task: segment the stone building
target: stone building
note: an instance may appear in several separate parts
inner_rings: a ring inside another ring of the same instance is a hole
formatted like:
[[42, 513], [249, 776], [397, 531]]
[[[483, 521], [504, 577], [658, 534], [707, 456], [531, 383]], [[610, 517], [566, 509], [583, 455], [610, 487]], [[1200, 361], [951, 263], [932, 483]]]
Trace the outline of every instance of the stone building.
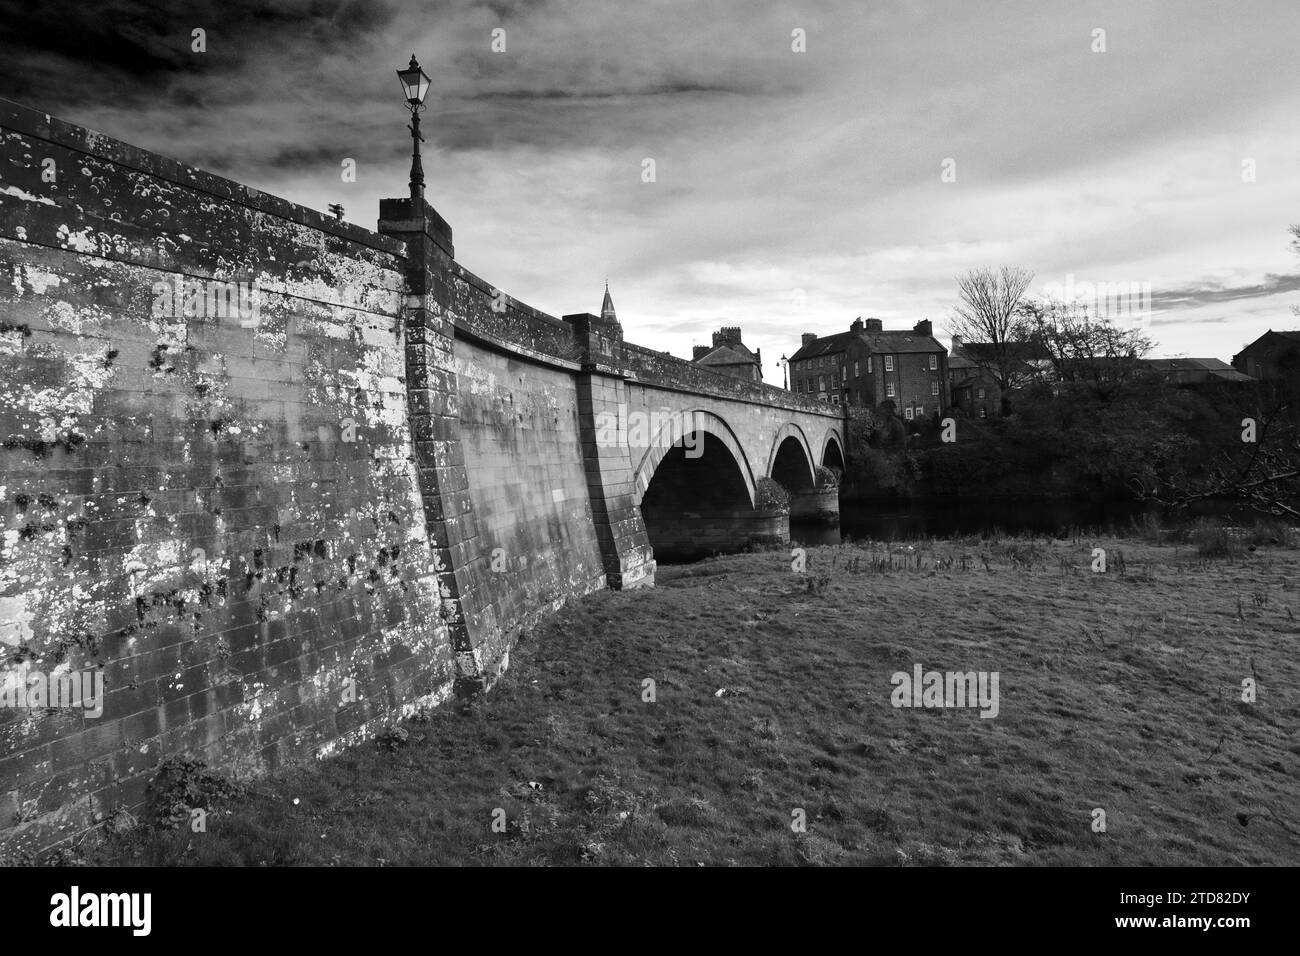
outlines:
[[1287, 378], [1293, 381], [1300, 379], [1300, 331], [1275, 332], [1271, 329], [1234, 355], [1231, 364], [1236, 370], [1255, 379], [1278, 379]]
[[860, 406], [876, 406], [892, 401], [900, 416], [907, 420], [936, 415], [949, 405], [948, 386], [949, 378], [947, 350], [934, 338], [931, 321], [922, 319], [910, 330], [884, 330], [882, 320], [857, 318], [847, 331], [826, 336], [804, 333], [801, 346], [788, 361], [792, 391], [818, 397], [828, 402]]
[[960, 409], [971, 418], [981, 420], [999, 416], [1002, 410], [1001, 389], [996, 378], [986, 366], [972, 359], [967, 352], [960, 335], [953, 335], [949, 357], [949, 381], [952, 406]]
[[1185, 358], [1144, 359], [1140, 364], [1143, 369], [1167, 383], [1177, 385], [1200, 384], [1208, 382], [1223, 382], [1246, 383], [1254, 380], [1250, 377], [1217, 358]]
[[762, 382], [761, 349], [751, 350], [742, 343], [741, 327], [724, 327], [712, 334], [712, 346], [694, 346], [692, 362], [719, 373], [757, 382]]

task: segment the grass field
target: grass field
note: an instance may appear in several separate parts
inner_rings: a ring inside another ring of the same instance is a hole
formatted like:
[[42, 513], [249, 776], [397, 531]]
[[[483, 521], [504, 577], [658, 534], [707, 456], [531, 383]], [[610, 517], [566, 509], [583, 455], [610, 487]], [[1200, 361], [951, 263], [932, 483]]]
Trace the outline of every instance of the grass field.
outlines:
[[[1117, 540], [971, 540], [810, 549], [805, 574], [792, 573], [789, 551], [759, 552], [661, 570], [655, 590], [591, 595], [548, 620], [519, 645], [499, 686], [470, 707], [450, 706], [404, 724], [401, 732], [324, 762], [269, 779], [210, 807], [206, 834], [149, 826], [85, 841], [64, 862], [276, 865], [545, 864], [996, 864], [1300, 864], [1300, 663], [1297, 659], [1300, 552], [1280, 547], [1234, 548], [1235, 558], [1206, 558], [1207, 549]], [[925, 669], [999, 672], [1000, 713], [984, 720], [975, 709], [894, 708], [890, 674]], [[1092, 572], [1094, 546], [1107, 549], [1107, 572]], [[1259, 681], [1256, 702], [1241, 700], [1245, 677]], [[505, 833], [492, 830], [497, 809], [504, 811]], [[646, 678], [654, 681], [654, 702], [643, 700]], [[1105, 812], [1105, 832], [1094, 832], [1097, 809]], [[791, 828], [802, 810], [807, 832]]]

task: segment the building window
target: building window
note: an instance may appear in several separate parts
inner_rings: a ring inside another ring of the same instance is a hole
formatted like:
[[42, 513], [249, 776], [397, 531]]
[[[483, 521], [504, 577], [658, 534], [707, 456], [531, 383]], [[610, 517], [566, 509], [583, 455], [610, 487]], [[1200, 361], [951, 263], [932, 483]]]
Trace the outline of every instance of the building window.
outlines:
[[855, 359], [854, 368], [854, 377], [856, 378], [860, 377], [860, 362]]
[[831, 375], [831, 388], [836, 390], [839, 386], [839, 381], [837, 376], [833, 372]]
[[890, 382], [886, 384], [886, 396], [892, 399], [895, 395], [895, 388], [894, 383]]
[[870, 375], [873, 371], [873, 357], [869, 355], [867, 365], [867, 373]]
[[841, 364], [840, 371], [840, 375], [841, 379], [846, 379], [847, 377], [846, 369], [845, 365]]
[[886, 372], [893, 371], [894, 367], [893, 356], [887, 354], [884, 358], [884, 369]]
[[987, 418], [987, 410], [985, 406], [981, 406], [979, 410], [979, 418], [982, 420]]
[[803, 381], [800, 379], [795, 379], [795, 390], [797, 394], [802, 394], [803, 390]]
[[825, 392], [825, 375], [818, 375], [818, 392]]
[[905, 419], [911, 421], [914, 416], [912, 406], [907, 406], [904, 411], [904, 415]]
[[939, 385], [938, 381], [932, 381], [931, 386], [931, 394], [936, 396], [939, 395]]
[[937, 356], [933, 354], [929, 356], [929, 370], [937, 370]]
[[985, 398], [985, 389], [980, 387], [977, 391], [977, 398], [981, 399]]

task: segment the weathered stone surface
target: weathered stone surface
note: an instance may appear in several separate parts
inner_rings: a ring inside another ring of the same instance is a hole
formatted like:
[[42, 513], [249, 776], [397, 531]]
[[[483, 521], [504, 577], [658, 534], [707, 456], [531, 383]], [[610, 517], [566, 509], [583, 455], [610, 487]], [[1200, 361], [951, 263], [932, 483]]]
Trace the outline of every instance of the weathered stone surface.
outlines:
[[[33, 669], [91, 669], [104, 674], [104, 711], [0, 708], [0, 847], [37, 847], [77, 833], [120, 806], [136, 810], [161, 759], [192, 753], [235, 775], [253, 775], [361, 741], [406, 711], [491, 687], [520, 634], [565, 601], [597, 588], [653, 586], [656, 538], [685, 551], [785, 540], [785, 517], [754, 510], [754, 484], [781, 459], [787, 476], [798, 476], [843, 446], [841, 410], [625, 343], [616, 318], [582, 313], [557, 319], [514, 300], [454, 262], [451, 227], [426, 203], [383, 200], [379, 233], [371, 232], [0, 100], [0, 672], [22, 659]], [[686, 423], [706, 437], [704, 464], [681, 464], [659, 431]], [[654, 416], [660, 430], [637, 441], [633, 414]], [[237, 311], [240, 289], [258, 304], [255, 314]]]

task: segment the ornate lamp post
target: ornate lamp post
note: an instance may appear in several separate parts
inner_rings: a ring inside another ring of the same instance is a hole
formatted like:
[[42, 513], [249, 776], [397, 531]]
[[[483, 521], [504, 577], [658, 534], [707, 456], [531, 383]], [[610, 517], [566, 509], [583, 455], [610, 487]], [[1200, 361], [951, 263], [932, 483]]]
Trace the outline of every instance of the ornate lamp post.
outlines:
[[412, 123], [407, 127], [411, 130], [413, 142], [412, 161], [410, 175], [410, 194], [413, 201], [424, 202], [424, 179], [419, 146], [423, 139], [419, 131], [419, 112], [424, 109], [423, 102], [431, 82], [412, 54], [408, 67], [404, 70], [397, 70], [412, 118]]
[[783, 370], [783, 386], [785, 390], [789, 391], [788, 376], [788, 358], [783, 354], [780, 359], [779, 362]]

